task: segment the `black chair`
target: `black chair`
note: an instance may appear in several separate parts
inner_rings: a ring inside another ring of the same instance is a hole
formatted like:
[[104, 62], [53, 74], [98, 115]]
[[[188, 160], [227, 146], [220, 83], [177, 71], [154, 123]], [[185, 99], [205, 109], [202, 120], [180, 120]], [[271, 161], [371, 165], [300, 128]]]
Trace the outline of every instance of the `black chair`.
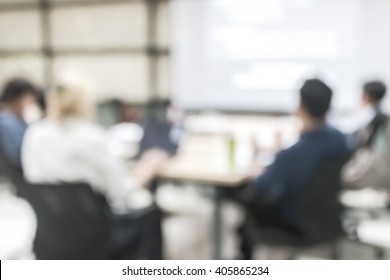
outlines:
[[15, 187], [16, 187], [17, 195], [25, 199], [30, 203], [36, 214], [38, 222], [37, 230], [34, 245], [34, 249], [37, 259], [52, 259], [56, 260], [75, 259], [107, 259], [110, 239], [110, 227], [107, 204], [104, 198], [96, 194], [88, 185], [80, 183], [71, 184], [49, 185], [45, 185], [41, 184], [37, 185], [27, 183], [24, 179], [21, 171], [8, 165], [3, 158], [1, 166], [4, 172]]
[[389, 116], [383, 113], [379, 112], [375, 116], [371, 122], [366, 125], [366, 126], [356, 133], [358, 147], [372, 147], [373, 144], [375, 139], [378, 134], [387, 124], [389, 120]]
[[34, 243], [34, 249], [38, 259], [106, 259], [108, 255], [109, 244], [110, 240], [110, 222], [109, 224], [107, 205], [103, 197], [96, 195], [88, 185], [82, 184], [63, 184], [61, 185], [31, 185], [31, 192], [25, 193], [24, 197], [32, 206], [38, 218], [38, 224], [36, 236]]
[[[253, 213], [248, 212], [247, 225], [242, 231], [245, 245], [254, 246], [255, 244], [264, 245], [284, 246], [292, 248], [290, 258], [295, 258], [297, 251], [321, 245], [336, 244], [339, 239], [343, 234], [341, 219], [343, 209], [339, 201], [339, 193], [341, 190], [341, 181], [340, 174], [342, 169], [348, 158], [340, 158], [329, 161], [319, 169], [317, 173], [296, 194], [291, 203], [294, 210], [295, 216], [300, 223], [298, 227], [266, 225], [259, 223]], [[332, 258], [338, 258], [337, 246], [333, 247]], [[272, 208], [277, 212], [278, 206]]]

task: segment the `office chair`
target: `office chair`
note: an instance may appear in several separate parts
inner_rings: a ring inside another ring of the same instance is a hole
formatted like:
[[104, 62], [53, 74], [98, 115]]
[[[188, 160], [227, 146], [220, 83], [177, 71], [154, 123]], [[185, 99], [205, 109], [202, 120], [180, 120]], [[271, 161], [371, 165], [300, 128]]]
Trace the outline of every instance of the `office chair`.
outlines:
[[22, 171], [9, 165], [4, 161], [4, 157], [0, 157], [2, 162], [1, 166], [9, 179], [16, 188], [17, 195], [28, 201], [31, 205], [36, 214], [38, 222], [37, 230], [34, 242], [34, 251], [37, 259], [52, 259], [56, 260], [75, 259], [107, 259], [110, 236], [110, 227], [108, 213], [108, 207], [104, 198], [94, 192], [88, 185], [80, 183], [51, 185], [45, 184], [29, 184], [24, 179]]
[[25, 193], [24, 197], [32, 206], [37, 216], [38, 222], [36, 237], [34, 243], [35, 253], [38, 259], [106, 259], [110, 237], [110, 226], [108, 218], [107, 204], [104, 199], [92, 191], [89, 185], [81, 184], [62, 184], [60, 185], [31, 185], [31, 192]]
[[246, 240], [247, 244], [269, 246], [283, 246], [291, 248], [289, 258], [295, 259], [299, 251], [317, 246], [333, 244], [331, 258], [338, 259], [337, 241], [343, 234], [341, 221], [342, 207], [339, 201], [338, 197], [341, 187], [340, 173], [342, 168], [346, 162], [348, 158], [339, 158], [327, 162], [296, 194], [293, 199], [292, 203], [296, 218], [300, 223], [299, 227], [295, 228], [261, 225], [256, 221], [254, 216], [248, 213], [248, 227], [243, 231], [243, 235]]

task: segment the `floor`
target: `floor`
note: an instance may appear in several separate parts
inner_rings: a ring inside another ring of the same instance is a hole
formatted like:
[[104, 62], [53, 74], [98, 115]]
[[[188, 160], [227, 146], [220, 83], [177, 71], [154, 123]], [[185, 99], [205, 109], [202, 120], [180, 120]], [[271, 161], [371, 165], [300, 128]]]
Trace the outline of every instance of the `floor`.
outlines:
[[[210, 188], [191, 185], [178, 186], [168, 184], [160, 187], [157, 193], [157, 199], [158, 203], [168, 214], [163, 224], [165, 240], [165, 255], [167, 259], [197, 259], [201, 260], [205, 259], [209, 259], [211, 255], [212, 218], [213, 205], [211, 199]], [[223, 259], [235, 259], [238, 255], [239, 241], [234, 231], [240, 223], [243, 217], [243, 212], [239, 207], [231, 202], [225, 202], [223, 206], [224, 233], [223, 238], [224, 245], [223, 250]], [[342, 241], [340, 245], [341, 258], [354, 260], [367, 259], [375, 259], [374, 251], [366, 246], [346, 241]], [[259, 259], [285, 259], [289, 256], [289, 252], [288, 248], [257, 248], [254, 258]], [[298, 259], [329, 259], [331, 253], [330, 248], [319, 247], [298, 254]], [[390, 252], [387, 251], [386, 258], [390, 260]]]

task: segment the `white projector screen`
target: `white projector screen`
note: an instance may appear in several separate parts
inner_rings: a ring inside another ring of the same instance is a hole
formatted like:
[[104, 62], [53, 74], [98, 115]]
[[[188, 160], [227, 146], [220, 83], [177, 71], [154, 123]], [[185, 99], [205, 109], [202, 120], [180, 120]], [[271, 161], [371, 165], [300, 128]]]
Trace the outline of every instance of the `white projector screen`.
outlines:
[[[365, 36], [374, 36], [372, 30], [363, 25], [371, 20], [375, 20], [386, 0], [237, 0], [172, 0], [172, 20], [173, 38], [172, 53], [173, 59], [174, 95], [176, 102], [187, 109], [213, 109], [220, 110], [290, 112], [294, 109], [297, 99], [297, 90], [304, 79], [314, 77], [324, 78], [335, 90], [334, 107], [344, 110], [352, 109], [359, 100], [361, 83], [365, 77], [381, 78], [383, 70], [388, 70], [389, 62], [384, 69], [381, 65], [364, 69], [365, 60], [371, 60], [367, 53], [379, 56], [369, 42], [365, 42]], [[376, 28], [386, 28], [379, 24]]]

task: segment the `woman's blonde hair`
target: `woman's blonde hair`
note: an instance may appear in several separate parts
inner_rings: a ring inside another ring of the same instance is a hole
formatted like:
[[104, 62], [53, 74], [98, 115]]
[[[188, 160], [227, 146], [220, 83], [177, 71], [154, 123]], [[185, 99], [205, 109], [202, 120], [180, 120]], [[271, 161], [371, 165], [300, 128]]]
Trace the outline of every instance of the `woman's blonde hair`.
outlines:
[[90, 119], [92, 116], [92, 104], [91, 104], [87, 94], [83, 89], [76, 86], [56, 86], [49, 94], [47, 97], [47, 110], [48, 116], [56, 120], [57, 121], [61, 122], [68, 117], [75, 117], [85, 119]]

